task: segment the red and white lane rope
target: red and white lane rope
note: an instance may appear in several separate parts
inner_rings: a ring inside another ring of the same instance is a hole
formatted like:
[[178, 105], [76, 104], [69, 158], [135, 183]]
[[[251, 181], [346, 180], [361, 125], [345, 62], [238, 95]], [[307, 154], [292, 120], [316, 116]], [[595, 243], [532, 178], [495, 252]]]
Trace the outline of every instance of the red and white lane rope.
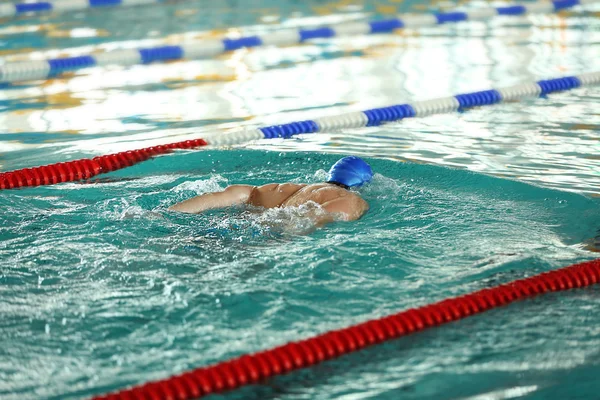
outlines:
[[91, 159], [83, 159], [37, 167], [23, 169], [4, 173], [0, 173], [0, 189], [6, 189], [36, 186], [76, 181], [90, 178], [97, 175], [128, 167], [155, 156], [166, 154], [176, 149], [189, 149], [206, 146], [207, 142], [202, 139], [197, 139], [129, 151], [95, 157]]
[[370, 321], [346, 328], [329, 332], [307, 339], [295, 342], [257, 353], [240, 357], [162, 380], [145, 384], [104, 396], [95, 397], [94, 400], [181, 400], [194, 399], [207, 395], [231, 390], [244, 386], [260, 383], [269, 378], [318, 364], [322, 362], [355, 352], [367, 347], [468, 317], [521, 300], [544, 294], [589, 286], [600, 282], [600, 259], [570, 266], [468, 294]]

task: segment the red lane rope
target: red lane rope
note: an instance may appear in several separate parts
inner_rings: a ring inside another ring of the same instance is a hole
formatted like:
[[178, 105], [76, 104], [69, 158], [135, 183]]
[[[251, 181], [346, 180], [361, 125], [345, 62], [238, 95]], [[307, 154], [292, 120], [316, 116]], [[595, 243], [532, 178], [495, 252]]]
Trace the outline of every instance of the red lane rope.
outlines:
[[294, 342], [268, 350], [198, 369], [162, 380], [145, 384], [104, 396], [95, 397], [94, 400], [157, 400], [161, 399], [176, 400], [192, 399], [257, 383], [271, 377], [314, 365], [366, 347], [467, 317], [523, 299], [547, 293], [588, 286], [600, 282], [600, 259], [581, 263], [480, 291], [373, 320], [343, 329], [332, 331], [302, 341]]
[[128, 167], [158, 155], [166, 154], [175, 149], [189, 149], [208, 145], [204, 139], [197, 139], [156, 146], [95, 157], [91, 159], [82, 159], [61, 163], [52, 164], [43, 166], [23, 169], [0, 173], [0, 190], [7, 189], [45, 185], [88, 179], [94, 176]]

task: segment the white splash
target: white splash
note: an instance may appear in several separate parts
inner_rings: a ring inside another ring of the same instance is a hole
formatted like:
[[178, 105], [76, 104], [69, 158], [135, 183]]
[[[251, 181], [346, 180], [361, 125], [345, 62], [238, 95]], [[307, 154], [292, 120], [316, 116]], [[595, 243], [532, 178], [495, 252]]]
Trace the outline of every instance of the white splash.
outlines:
[[173, 191], [178, 193], [182, 192], [191, 191], [197, 194], [201, 194], [205, 193], [216, 192], [223, 190], [228, 184], [228, 180], [224, 177], [220, 175], [216, 174], [207, 179], [192, 181], [188, 181], [184, 182], [177, 186], [173, 188]]

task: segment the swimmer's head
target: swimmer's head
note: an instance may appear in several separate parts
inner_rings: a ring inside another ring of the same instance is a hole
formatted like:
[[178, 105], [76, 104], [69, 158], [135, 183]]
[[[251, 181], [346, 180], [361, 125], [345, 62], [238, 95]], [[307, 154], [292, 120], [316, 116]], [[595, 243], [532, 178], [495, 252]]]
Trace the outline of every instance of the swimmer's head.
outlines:
[[346, 188], [363, 185], [371, 180], [373, 176], [373, 172], [369, 164], [360, 158], [355, 156], [348, 156], [339, 160], [333, 165], [329, 171], [327, 182]]

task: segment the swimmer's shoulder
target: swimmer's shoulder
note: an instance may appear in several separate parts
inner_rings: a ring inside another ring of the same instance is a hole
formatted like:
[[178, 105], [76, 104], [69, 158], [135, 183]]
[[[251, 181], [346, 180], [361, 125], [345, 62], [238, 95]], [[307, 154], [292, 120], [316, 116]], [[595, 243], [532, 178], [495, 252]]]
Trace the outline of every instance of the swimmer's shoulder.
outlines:
[[343, 215], [343, 219], [347, 221], [352, 221], [360, 219], [369, 209], [369, 205], [367, 201], [362, 198], [359, 194], [340, 188], [337, 189], [344, 191], [344, 192], [328, 201], [321, 203], [323, 208], [330, 213], [339, 214]]
[[317, 183], [308, 185], [302, 190], [305, 192], [309, 192], [320, 196], [324, 198], [353, 198], [362, 199], [359, 194], [346, 189], [336, 185], [329, 183]]
[[299, 190], [307, 186], [307, 184], [282, 183], [281, 183], [272, 183], [256, 187], [255, 189], [261, 193], [267, 194], [282, 193], [294, 193]]
[[250, 204], [267, 208], [278, 207], [289, 198], [294, 195], [299, 191], [306, 187], [306, 184], [301, 184], [285, 183], [281, 184], [277, 183], [273, 183], [257, 187], [254, 188], [249, 199], [249, 204]]
[[355, 220], [360, 218], [369, 208], [368, 204], [358, 193], [351, 191], [330, 183], [316, 183], [307, 185], [288, 200], [285, 205], [298, 205], [308, 201], [313, 201], [321, 205], [327, 212], [345, 214], [344, 220]]

